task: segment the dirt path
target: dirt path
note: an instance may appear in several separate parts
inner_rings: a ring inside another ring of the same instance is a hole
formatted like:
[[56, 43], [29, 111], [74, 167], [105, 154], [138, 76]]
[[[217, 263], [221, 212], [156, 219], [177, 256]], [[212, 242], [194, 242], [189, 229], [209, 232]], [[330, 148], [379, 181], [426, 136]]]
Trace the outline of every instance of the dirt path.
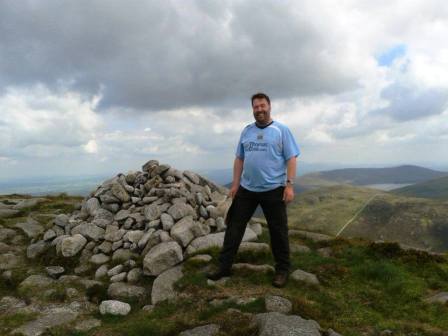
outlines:
[[352, 218], [347, 221], [344, 225], [338, 232], [336, 235], [337, 238], [345, 229], [348, 225], [352, 223], [365, 208], [372, 200], [379, 195], [379, 193], [374, 195], [366, 201], [366, 202], [355, 214]]

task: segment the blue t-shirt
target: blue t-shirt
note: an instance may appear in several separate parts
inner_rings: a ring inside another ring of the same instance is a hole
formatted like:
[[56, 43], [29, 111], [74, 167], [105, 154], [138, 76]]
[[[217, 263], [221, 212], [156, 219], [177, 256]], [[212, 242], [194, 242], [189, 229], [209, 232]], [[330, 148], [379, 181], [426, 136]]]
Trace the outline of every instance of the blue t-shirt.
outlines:
[[291, 132], [287, 126], [274, 120], [270, 125], [264, 128], [260, 128], [254, 123], [250, 124], [243, 129], [236, 151], [236, 156], [244, 160], [242, 176], [240, 182], [241, 186], [251, 191], [260, 192], [272, 190], [280, 186], [284, 186], [286, 182], [286, 170], [287, 162], [291, 157], [300, 155], [300, 150]]

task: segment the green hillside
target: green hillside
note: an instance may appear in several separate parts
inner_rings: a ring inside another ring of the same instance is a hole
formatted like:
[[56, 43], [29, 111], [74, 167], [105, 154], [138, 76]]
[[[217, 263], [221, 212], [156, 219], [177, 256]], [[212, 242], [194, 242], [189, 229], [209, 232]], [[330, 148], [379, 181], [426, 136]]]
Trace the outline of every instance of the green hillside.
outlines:
[[[0, 276], [0, 335], [13, 335], [15, 329], [37, 320], [39, 313], [54, 307], [62, 307], [67, 311], [72, 305], [81, 311], [76, 321], [50, 328], [42, 335], [67, 336], [142, 336], [150, 335], [167, 336], [176, 335], [185, 330], [214, 323], [220, 327], [219, 336], [261, 335], [253, 317], [267, 312], [267, 300], [270, 295], [280, 296], [291, 303], [291, 310], [289, 314], [316, 321], [322, 328], [322, 336], [330, 336], [329, 327], [344, 336], [376, 336], [381, 335], [412, 336], [446, 336], [448, 328], [448, 304], [430, 302], [429, 298], [444, 292], [448, 286], [448, 257], [415, 250], [403, 250], [395, 243], [375, 243], [362, 239], [341, 238], [324, 241], [315, 241], [294, 235], [290, 239], [292, 270], [302, 270], [316, 276], [318, 284], [291, 278], [286, 287], [279, 289], [271, 286], [272, 273], [243, 269], [236, 270], [228, 280], [211, 283], [207, 281], [206, 272], [218, 264], [219, 249], [213, 248], [202, 252], [211, 256], [211, 261], [191, 258], [184, 262], [183, 275], [175, 284], [176, 299], [160, 302], [148, 310], [142, 309], [151, 303], [150, 296], [122, 299], [131, 304], [131, 313], [126, 316], [101, 315], [98, 311], [100, 301], [109, 299], [108, 282], [102, 278], [98, 281], [85, 280], [93, 277], [94, 273], [83, 273], [81, 278], [72, 276], [77, 262], [57, 257], [53, 249], [34, 260], [27, 259], [26, 251], [30, 241], [15, 225], [31, 216], [46, 226], [50, 217], [57, 214], [73, 212], [79, 202], [80, 198], [51, 196], [43, 203], [25, 208], [13, 217], [0, 219], [0, 231], [7, 232], [15, 231], [14, 244], [2, 234], [3, 263], [8, 265], [9, 276]], [[326, 212], [324, 205], [340, 207], [350, 205], [347, 216], [372, 195], [372, 190], [347, 187], [340, 190], [333, 188], [325, 193], [307, 193], [307, 202], [314, 200], [314, 205], [323, 215], [330, 217], [332, 212]], [[45, 267], [56, 263], [65, 267], [69, 282], [34, 283], [34, 287], [20, 287], [21, 282], [30, 275], [45, 274]], [[255, 251], [239, 251], [235, 262], [256, 265], [273, 265], [273, 259], [269, 249]], [[145, 276], [134, 284], [147, 288], [150, 292], [155, 278]], [[90, 330], [75, 329], [79, 322], [95, 321], [99, 323]], [[258, 242], [269, 243], [268, 229], [263, 223], [263, 231]], [[379, 208], [374, 207], [367, 212], [375, 217]], [[7, 262], [14, 255], [17, 262], [13, 264]], [[294, 247], [307, 247], [307, 252], [300, 251]], [[11, 300], [18, 300], [25, 308]]]
[[328, 234], [335, 235], [346, 225], [340, 236], [345, 237], [361, 237], [374, 240], [396, 241], [410, 246], [438, 251], [448, 251], [448, 202], [444, 201], [405, 197], [365, 188], [342, 186], [335, 186], [306, 192], [298, 196], [296, 202], [289, 207], [290, 228], [315, 231]]
[[397, 189], [391, 191], [396, 194], [407, 196], [420, 197], [427, 198], [444, 199], [448, 199], [448, 176], [443, 177], [435, 179], [428, 181]]
[[448, 175], [448, 172], [442, 172], [422, 167], [407, 165], [388, 168], [347, 168], [306, 174], [298, 179], [298, 183], [302, 186], [309, 189], [312, 188], [329, 186], [339, 184], [363, 185], [380, 184], [394, 184], [417, 183], [441, 177]]

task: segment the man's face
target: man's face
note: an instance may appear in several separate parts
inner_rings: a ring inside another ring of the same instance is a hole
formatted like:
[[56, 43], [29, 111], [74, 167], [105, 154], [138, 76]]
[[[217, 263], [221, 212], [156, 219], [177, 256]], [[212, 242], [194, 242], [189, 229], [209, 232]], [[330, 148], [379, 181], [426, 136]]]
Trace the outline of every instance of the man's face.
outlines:
[[269, 103], [268, 102], [265, 98], [261, 98], [259, 99], [254, 99], [253, 102], [253, 114], [255, 119], [257, 123], [261, 124], [265, 124], [269, 122], [270, 120], [270, 112], [271, 108]]

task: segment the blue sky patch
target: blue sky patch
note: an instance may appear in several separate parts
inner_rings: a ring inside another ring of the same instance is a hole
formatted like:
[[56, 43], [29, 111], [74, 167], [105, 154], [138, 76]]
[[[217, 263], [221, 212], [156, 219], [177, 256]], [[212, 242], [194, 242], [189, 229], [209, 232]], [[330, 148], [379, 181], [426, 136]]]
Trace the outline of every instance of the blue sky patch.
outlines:
[[376, 57], [377, 61], [380, 66], [390, 66], [393, 62], [396, 59], [405, 55], [406, 54], [407, 46], [404, 44], [398, 44], [388, 49], [384, 52], [378, 56]]

